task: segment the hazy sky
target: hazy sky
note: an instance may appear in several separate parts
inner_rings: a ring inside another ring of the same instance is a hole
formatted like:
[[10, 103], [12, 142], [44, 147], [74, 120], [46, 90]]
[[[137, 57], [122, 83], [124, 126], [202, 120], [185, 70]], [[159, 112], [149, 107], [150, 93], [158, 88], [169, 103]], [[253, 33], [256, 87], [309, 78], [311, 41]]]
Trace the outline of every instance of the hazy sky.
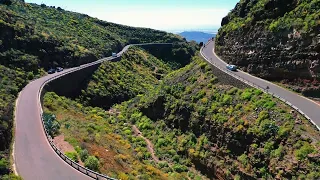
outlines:
[[210, 29], [220, 26], [221, 20], [235, 5], [240, 0], [204, 0], [200, 1], [194, 0], [27, 0], [25, 1], [39, 4], [43, 3], [47, 5], [59, 7], [59, 6], [64, 9], [87, 14], [94, 17], [111, 22], [139, 27], [146, 27], [163, 30], [186, 29]]

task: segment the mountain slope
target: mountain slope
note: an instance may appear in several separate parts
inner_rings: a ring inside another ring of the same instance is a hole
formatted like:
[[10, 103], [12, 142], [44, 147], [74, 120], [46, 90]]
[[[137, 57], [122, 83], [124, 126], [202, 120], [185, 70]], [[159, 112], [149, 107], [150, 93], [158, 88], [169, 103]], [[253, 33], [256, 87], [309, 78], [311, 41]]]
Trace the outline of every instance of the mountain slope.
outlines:
[[[64, 136], [65, 140], [78, 149], [82, 149], [78, 152], [87, 150], [90, 155], [96, 156], [99, 160], [99, 171], [113, 177], [124, 178], [128, 176], [138, 175], [151, 178], [148, 174], [152, 174], [153, 179], [166, 179], [167, 175], [163, 172], [159, 171], [152, 163], [148, 162], [150, 157], [144, 143], [143, 139], [132, 136], [132, 139], [123, 138], [119, 133], [122, 129], [126, 133], [130, 132], [131, 128], [120, 121], [115, 121], [109, 118], [112, 114], [119, 114], [112, 109], [105, 111], [113, 105], [128, 100], [153, 88], [158, 85], [163, 76], [173, 70], [166, 64], [140, 48], [131, 47], [123, 56], [120, 62], [104, 62], [94, 73], [89, 81], [87, 86], [83, 89], [80, 101], [86, 103], [84, 105], [64, 97], [60, 97], [52, 92], [46, 94], [44, 98], [45, 113], [53, 113], [57, 115], [57, 120], [62, 124], [60, 131]], [[95, 106], [103, 107], [104, 109]], [[134, 141], [136, 143], [130, 144]]]
[[82, 91], [81, 97], [82, 101], [93, 106], [103, 107], [107, 109], [114, 104], [122, 102], [130, 99], [137, 95], [142, 93], [150, 89], [155, 85], [159, 83], [158, 80], [168, 73], [172, 71], [169, 65], [151, 55], [145, 51], [139, 48], [131, 47], [123, 56], [120, 62], [104, 62], [88, 81], [87, 86]]
[[[90, 155], [98, 157], [101, 171], [118, 178], [140, 179], [138, 177], [157, 179], [204, 179], [208, 178], [243, 179], [255, 179], [259, 178], [272, 179], [278, 178], [283, 179], [305, 178], [316, 179], [320, 177], [319, 161], [320, 135], [310, 122], [296, 112], [291, 112], [291, 108], [275, 98], [256, 89], [237, 88], [227, 79], [214, 76], [215, 71], [198, 57], [194, 57], [190, 64], [180, 69], [172, 71], [156, 83], [149, 83], [151, 86], [143, 92], [129, 100], [116, 105], [106, 111], [99, 108], [87, 107], [75, 101], [49, 93], [45, 97], [46, 111], [57, 115], [62, 128], [60, 132], [66, 136], [66, 141], [75, 146], [81, 146], [82, 150], [88, 150]], [[153, 158], [144, 139], [137, 134], [135, 128], [139, 129], [142, 135], [150, 141], [158, 161]], [[141, 55], [141, 50], [129, 51], [126, 57], [135, 64], [137, 57]], [[122, 79], [119, 75], [113, 85], [99, 90], [106, 92], [112, 90], [114, 85], [121, 84]], [[141, 66], [146, 72], [150, 71], [149, 66]], [[141, 79], [137, 71], [136, 80]], [[150, 58], [149, 63], [157, 62]], [[122, 66], [126, 66], [118, 62]]]
[[[320, 70], [319, 62], [320, 56], [320, 0], [307, 0], [303, 1], [297, 0], [241, 0], [229, 14], [223, 19], [215, 42], [216, 46], [216, 52], [228, 62], [236, 64], [246, 71], [255, 75], [271, 80], [280, 80], [285, 79], [290, 80], [294, 83], [299, 79], [319, 80]], [[313, 86], [311, 87], [304, 87], [306, 88], [320, 89], [320, 86]], [[318, 96], [320, 96], [319, 89]]]
[[[183, 41], [177, 36], [161, 31], [143, 28], [136, 28], [110, 23], [82, 14], [66, 11], [60, 8], [48, 7], [44, 5], [28, 4], [22, 2], [18, 0], [14, 0], [10, 6], [0, 5], [0, 21], [1, 33], [0, 38], [1, 52], [7, 55], [7, 61], [1, 63], [10, 63], [10, 61], [16, 61], [16, 66], [29, 70], [35, 70], [38, 66], [46, 68], [58, 64], [61, 66], [69, 67], [96, 60], [101, 57], [110, 56], [111, 52], [121, 50], [124, 45], [129, 43], [150, 42], [172, 42]], [[18, 53], [28, 55], [29, 57], [22, 59], [17, 59]], [[28, 66], [25, 66], [26, 60]]]
[[138, 126], [143, 134], [155, 144], [157, 156], [170, 162], [191, 166], [186, 162], [191, 162], [195, 167], [208, 177], [213, 178], [223, 177], [227, 179], [255, 179], [259, 178], [272, 179], [278, 178], [283, 179], [303, 178], [316, 179], [320, 177], [319, 154], [320, 147], [319, 140], [319, 132], [311, 123], [296, 112], [291, 112], [289, 107], [271, 96], [254, 89], [239, 89], [214, 76], [210, 66], [196, 58], [191, 64], [179, 70], [172, 72], [163, 80], [163, 84], [157, 88], [118, 107], [121, 111], [122, 116]]
[[10, 173], [9, 153], [12, 136], [14, 102], [19, 91], [31, 80], [46, 75], [45, 71], [52, 67], [60, 66], [63, 67], [73, 67], [85, 63], [94, 61], [105, 56], [110, 56], [111, 52], [116, 52], [122, 49], [123, 46], [129, 43], [150, 42], [174, 42], [176, 46], [183, 47], [180, 43], [186, 43], [184, 40], [176, 35], [161, 31], [144, 28], [135, 28], [107, 22], [78, 13], [66, 11], [60, 8], [49, 7], [44, 4], [40, 5], [24, 3], [24, 0], [0, 0], [0, 7], [0, 79], [1, 83], [0, 88], [0, 149], [0, 177], [12, 179], [14, 177], [3, 177], [4, 174]]
[[11, 144], [11, 140], [13, 135], [11, 130], [13, 126], [13, 112], [15, 104], [15, 100], [20, 90], [26, 85], [27, 81], [26, 77], [30, 77], [24, 71], [18, 70], [13, 70], [6, 67], [0, 64], [0, 179], [13, 180], [16, 178], [12, 176], [9, 177], [4, 174], [10, 174], [9, 164], [10, 166], [9, 157], [10, 150], [9, 148]]

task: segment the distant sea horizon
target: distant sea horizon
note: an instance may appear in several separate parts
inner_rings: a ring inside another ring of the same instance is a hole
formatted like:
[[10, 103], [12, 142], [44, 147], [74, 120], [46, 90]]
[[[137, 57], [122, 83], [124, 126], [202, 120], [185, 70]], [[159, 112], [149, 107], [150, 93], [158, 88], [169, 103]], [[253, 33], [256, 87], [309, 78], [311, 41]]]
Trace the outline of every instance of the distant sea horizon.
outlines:
[[181, 28], [164, 30], [164, 31], [176, 34], [178, 34], [182, 32], [187, 32], [185, 31], [189, 32], [191, 31], [202, 32], [210, 34], [217, 34], [219, 28], [215, 28], [217, 27], [213, 28]]

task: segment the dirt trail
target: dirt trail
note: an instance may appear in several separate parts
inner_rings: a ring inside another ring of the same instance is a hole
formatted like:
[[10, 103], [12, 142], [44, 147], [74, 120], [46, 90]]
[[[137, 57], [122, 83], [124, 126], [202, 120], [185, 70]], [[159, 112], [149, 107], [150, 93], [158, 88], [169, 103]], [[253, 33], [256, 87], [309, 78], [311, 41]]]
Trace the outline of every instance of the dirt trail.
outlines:
[[[149, 152], [150, 152], [153, 159], [156, 163], [160, 162], [160, 161], [156, 156], [154, 152], [154, 150], [152, 142], [148, 139], [144, 137], [139, 129], [134, 125], [133, 124], [132, 128], [134, 132], [135, 135], [142, 138], [146, 141], [147, 145], [147, 148]], [[202, 175], [201, 174], [200, 172], [193, 167], [188, 167], [189, 171], [202, 177], [203, 180], [209, 180], [208, 178]], [[169, 167], [172, 168], [173, 164], [169, 162], [168, 163]], [[190, 180], [192, 179], [190, 177], [186, 177]]]
[[147, 144], [147, 148], [149, 152], [150, 152], [153, 159], [157, 164], [159, 161], [159, 160], [156, 156], [154, 150], [153, 145], [150, 141], [150, 140], [144, 137], [138, 128], [134, 125], [133, 124], [132, 128], [136, 136], [143, 138], [146, 142]]
[[55, 137], [54, 137], [53, 141], [54, 143], [58, 148], [59, 149], [64, 153], [69, 152], [74, 152], [75, 150], [73, 146], [64, 140], [64, 138], [65, 140], [64, 135], [60, 135]]
[[[57, 146], [59, 150], [65, 154], [67, 152], [75, 152], [75, 150], [73, 146], [66, 141], [65, 140], [64, 136], [62, 133], [61, 135], [54, 137], [53, 141], [56, 146]], [[78, 163], [83, 166], [84, 164], [81, 160], [79, 156], [79, 161]]]

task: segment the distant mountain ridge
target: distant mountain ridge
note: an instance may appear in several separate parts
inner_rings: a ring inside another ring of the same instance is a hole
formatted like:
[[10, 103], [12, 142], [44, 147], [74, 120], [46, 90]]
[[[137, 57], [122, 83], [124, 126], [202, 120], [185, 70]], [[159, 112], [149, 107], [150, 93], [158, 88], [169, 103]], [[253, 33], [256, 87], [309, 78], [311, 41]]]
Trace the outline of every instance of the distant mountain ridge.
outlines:
[[180, 33], [179, 34], [179, 35], [187, 39], [187, 41], [191, 41], [193, 40], [199, 43], [201, 42], [205, 42], [209, 39], [216, 36], [216, 33], [212, 34], [199, 31], [185, 31]]

